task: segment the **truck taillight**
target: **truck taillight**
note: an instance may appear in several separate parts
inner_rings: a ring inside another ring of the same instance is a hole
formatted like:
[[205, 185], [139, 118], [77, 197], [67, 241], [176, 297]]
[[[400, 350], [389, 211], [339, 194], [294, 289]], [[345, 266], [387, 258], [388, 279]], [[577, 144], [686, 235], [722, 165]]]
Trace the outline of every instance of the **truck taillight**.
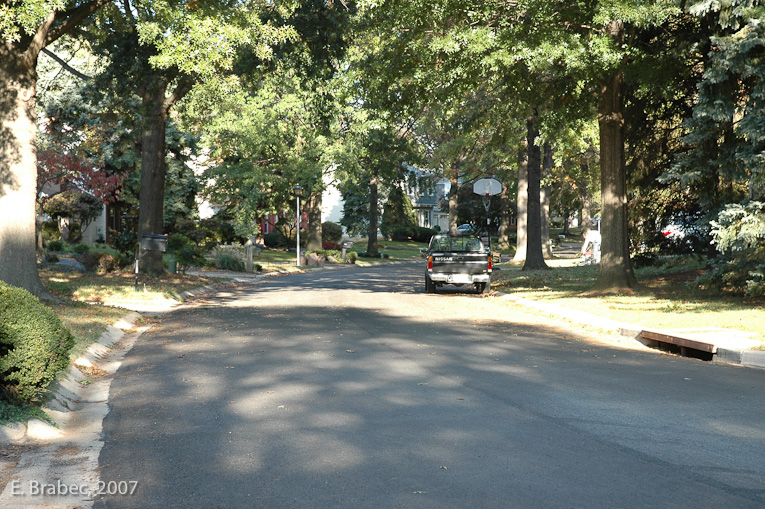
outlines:
[[492, 272], [492, 257], [490, 254], [488, 257], [488, 271]]
[[429, 256], [428, 259], [428, 270], [432, 270], [433, 268], [433, 256]]

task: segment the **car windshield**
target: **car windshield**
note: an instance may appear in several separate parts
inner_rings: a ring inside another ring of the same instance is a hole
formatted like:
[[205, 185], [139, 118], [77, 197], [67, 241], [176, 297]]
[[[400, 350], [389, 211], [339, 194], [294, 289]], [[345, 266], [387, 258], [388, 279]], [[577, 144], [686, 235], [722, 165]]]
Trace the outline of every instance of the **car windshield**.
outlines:
[[446, 237], [434, 238], [431, 250], [434, 251], [452, 251], [475, 252], [483, 250], [483, 245], [479, 238], [466, 236], [455, 236], [453, 237]]

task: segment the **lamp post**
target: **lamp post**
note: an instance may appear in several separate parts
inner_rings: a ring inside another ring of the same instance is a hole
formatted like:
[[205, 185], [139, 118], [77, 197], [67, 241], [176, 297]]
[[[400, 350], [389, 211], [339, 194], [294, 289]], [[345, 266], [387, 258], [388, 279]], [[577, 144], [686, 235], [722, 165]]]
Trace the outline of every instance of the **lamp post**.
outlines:
[[300, 196], [302, 195], [303, 189], [298, 183], [293, 189], [293, 193], [296, 197], [297, 203], [296, 207], [297, 231], [297, 237], [296, 254], [297, 264], [298, 268], [301, 265], [300, 260], [300, 226], [301, 221], [300, 212]]

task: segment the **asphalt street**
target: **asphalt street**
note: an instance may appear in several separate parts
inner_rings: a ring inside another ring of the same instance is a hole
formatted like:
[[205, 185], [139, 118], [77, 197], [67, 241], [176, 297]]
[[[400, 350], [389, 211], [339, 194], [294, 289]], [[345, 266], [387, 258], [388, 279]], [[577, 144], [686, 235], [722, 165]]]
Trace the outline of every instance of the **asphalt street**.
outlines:
[[95, 507], [419, 508], [580, 507], [765, 507], [765, 371], [710, 363], [611, 344], [553, 320], [530, 314], [506, 301], [453, 291], [425, 294], [421, 265], [406, 264], [367, 269], [347, 268], [262, 280], [200, 299], [165, 314], [153, 328], [139, 337], [113, 381], [99, 464], [102, 482], [116, 494], [98, 497]]

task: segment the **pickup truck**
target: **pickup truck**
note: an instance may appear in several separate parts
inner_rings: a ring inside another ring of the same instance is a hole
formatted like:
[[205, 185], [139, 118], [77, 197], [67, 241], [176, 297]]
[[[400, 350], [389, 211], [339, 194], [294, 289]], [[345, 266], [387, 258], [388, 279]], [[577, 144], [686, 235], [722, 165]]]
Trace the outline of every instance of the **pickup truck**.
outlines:
[[492, 256], [479, 237], [471, 233], [463, 234], [437, 234], [431, 238], [428, 248], [423, 251], [428, 261], [425, 276], [425, 289], [427, 293], [433, 293], [437, 287], [447, 284], [454, 284], [459, 285], [472, 284], [479, 293], [489, 293], [491, 284], [492, 262]]

